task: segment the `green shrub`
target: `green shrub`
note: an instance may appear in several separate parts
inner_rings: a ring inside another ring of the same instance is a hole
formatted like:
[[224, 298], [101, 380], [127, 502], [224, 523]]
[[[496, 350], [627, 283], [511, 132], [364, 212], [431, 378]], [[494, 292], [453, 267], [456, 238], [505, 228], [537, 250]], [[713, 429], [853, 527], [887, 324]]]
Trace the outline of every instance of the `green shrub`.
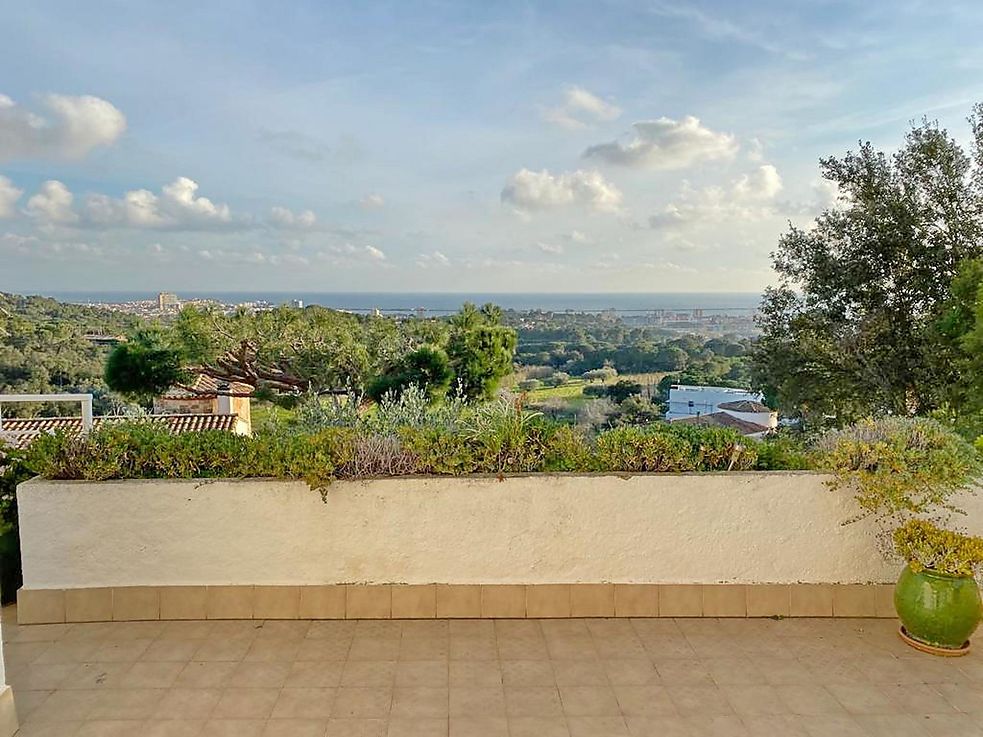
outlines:
[[843, 429], [829, 432], [818, 441], [819, 468], [833, 474], [830, 489], [851, 491], [861, 509], [860, 517], [895, 518], [899, 516], [935, 513], [939, 510], [956, 511], [949, 502], [950, 497], [978, 478], [983, 469], [978, 452], [964, 439], [935, 420], [924, 418], [892, 418], [865, 420]]
[[950, 576], [972, 576], [983, 564], [983, 538], [965, 535], [957, 532], [940, 528], [928, 521], [920, 519], [911, 519], [894, 531], [893, 536], [896, 551], [909, 565], [914, 573], [927, 569]]
[[323, 489], [332, 479], [415, 474], [460, 475], [479, 473], [575, 472], [591, 471], [615, 473], [739, 470], [755, 468], [758, 446], [731, 430], [655, 423], [645, 427], [622, 427], [602, 432], [593, 439], [585, 431], [525, 410], [520, 399], [506, 398], [474, 410], [459, 423], [406, 424], [394, 429], [387, 420], [381, 432], [369, 427], [326, 427], [313, 432], [300, 432], [282, 424], [249, 438], [216, 431], [176, 435], [159, 426], [137, 421], [104, 426], [86, 436], [44, 435], [31, 444], [24, 465], [50, 479], [107, 480], [133, 478], [232, 478], [265, 477], [304, 480], [314, 488]]
[[813, 468], [816, 462], [813, 454], [803, 439], [780, 433], [773, 436], [769, 436], [755, 445], [757, 453], [757, 460], [756, 467], [761, 470], [808, 470]]

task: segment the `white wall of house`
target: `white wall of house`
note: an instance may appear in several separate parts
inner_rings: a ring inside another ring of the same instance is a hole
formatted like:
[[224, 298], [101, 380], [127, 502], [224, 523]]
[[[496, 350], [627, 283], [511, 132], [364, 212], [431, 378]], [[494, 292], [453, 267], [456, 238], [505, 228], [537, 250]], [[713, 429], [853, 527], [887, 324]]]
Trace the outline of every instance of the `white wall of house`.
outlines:
[[760, 402], [764, 398], [761, 394], [741, 389], [721, 387], [684, 385], [675, 385], [670, 388], [667, 408], [666, 419], [671, 420], [690, 416], [703, 415], [718, 411], [720, 404], [733, 401], [747, 400]]
[[[756, 473], [611, 476], [568, 475], [462, 478], [409, 478], [333, 483], [323, 497], [302, 483], [267, 480], [217, 481], [25, 482], [18, 491], [25, 589], [168, 585], [383, 583], [818, 583], [892, 582], [900, 566], [882, 559], [867, 524], [842, 525], [856, 511], [850, 495], [831, 493], [817, 473]], [[983, 501], [975, 497], [966, 504], [968, 527], [983, 533]]]

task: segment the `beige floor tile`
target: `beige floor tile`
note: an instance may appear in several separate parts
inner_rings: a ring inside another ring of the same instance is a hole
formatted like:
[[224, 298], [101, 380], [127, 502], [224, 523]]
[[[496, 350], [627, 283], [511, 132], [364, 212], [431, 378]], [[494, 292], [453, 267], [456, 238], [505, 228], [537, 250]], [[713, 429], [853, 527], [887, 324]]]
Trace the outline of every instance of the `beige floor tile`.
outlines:
[[846, 714], [846, 710], [833, 696], [830, 692], [821, 686], [815, 685], [780, 685], [775, 687], [779, 697], [786, 706], [789, 712], [793, 714], [812, 716]]
[[136, 639], [107, 642], [103, 642], [91, 655], [91, 662], [132, 662], [140, 659], [150, 646], [152, 640]]
[[99, 692], [99, 697], [88, 718], [98, 720], [127, 720], [148, 719], [153, 716], [165, 693], [164, 689], [106, 689]]
[[396, 663], [395, 683], [396, 687], [422, 686], [447, 688], [449, 683], [449, 667], [446, 660], [403, 660]]
[[319, 688], [336, 687], [341, 684], [342, 671], [344, 666], [343, 662], [329, 661], [299, 661], [292, 664], [284, 682], [283, 686], [288, 688], [299, 687], [315, 687]]
[[165, 720], [149, 720], [143, 724], [143, 737], [198, 737], [204, 728], [205, 721], [190, 719], [169, 719]]
[[508, 719], [510, 737], [569, 737], [570, 734], [565, 717], [517, 717]]
[[327, 731], [325, 737], [385, 737], [388, 729], [388, 719], [366, 719], [330, 718], [327, 724]]
[[758, 716], [744, 716], [742, 720], [749, 737], [809, 737], [801, 717], [789, 715], [760, 715]]
[[224, 681], [224, 685], [231, 688], [280, 688], [284, 686], [293, 667], [293, 663], [281, 662], [244, 662], [233, 665], [234, 667]]
[[734, 709], [722, 691], [717, 686], [685, 686], [667, 685], [666, 690], [680, 715], [684, 717], [701, 716], [725, 716], [734, 714]]
[[747, 730], [742, 719], [734, 715], [697, 715], [684, 718], [687, 724], [694, 735], [711, 735], [715, 737], [748, 737]]
[[85, 720], [89, 717], [98, 705], [102, 694], [98, 691], [83, 691], [55, 691], [36, 708], [30, 716], [26, 719], [26, 723], [45, 722], [72, 722]]
[[579, 716], [577, 717], [568, 717], [567, 722], [571, 737], [620, 737], [629, 735], [626, 722], [622, 716]]
[[654, 685], [662, 682], [653, 664], [648, 659], [629, 658], [631, 659], [602, 659], [601, 664], [605, 671], [609, 683], [613, 686], [631, 686]]
[[185, 663], [193, 658], [195, 652], [207, 641], [199, 639], [167, 639], [158, 639], [152, 642], [140, 657], [140, 661], [179, 662]]
[[507, 687], [530, 686], [556, 686], [556, 681], [551, 660], [501, 660], [501, 664], [503, 684]]
[[156, 720], [204, 720], [210, 717], [222, 694], [221, 690], [216, 688], [196, 688], [190, 689], [176, 688], [168, 690], [157, 705], [152, 717]]
[[[704, 737], [695, 733], [687, 720], [681, 717], [635, 717], [627, 716], [626, 721], [631, 737]], [[770, 735], [767, 737], [780, 737], [777, 735]]]
[[390, 721], [388, 726], [387, 737], [448, 737], [448, 720], [444, 718], [409, 718], [393, 717]]
[[341, 679], [341, 686], [364, 687], [390, 687], [394, 685], [397, 661], [392, 660], [350, 660], [344, 664]]
[[84, 723], [75, 733], [76, 737], [144, 737], [144, 721], [140, 720], [93, 720]]
[[339, 687], [331, 716], [339, 718], [389, 718], [392, 701], [393, 689], [386, 688]]
[[464, 637], [452, 637], [450, 641], [449, 656], [451, 660], [497, 660], [499, 656], [498, 646], [494, 636]]
[[506, 712], [509, 718], [534, 716], [543, 717], [559, 717], [564, 716], [558, 689], [554, 686], [522, 686], [510, 687], [506, 686], [505, 690], [506, 704]]
[[228, 661], [237, 662], [243, 660], [250, 649], [252, 641], [244, 639], [214, 639], [210, 638], [199, 642], [198, 646], [194, 652], [191, 659], [198, 661]]
[[504, 717], [454, 717], [449, 720], [449, 737], [509, 737], [508, 722]]
[[271, 719], [327, 719], [331, 714], [336, 692], [333, 688], [284, 688], [280, 692], [272, 711]]
[[260, 719], [210, 719], [205, 724], [199, 737], [261, 737], [268, 721]]
[[655, 659], [654, 665], [663, 685], [672, 686], [702, 686], [709, 687], [715, 685], [704, 661], [696, 658], [669, 658], [665, 659]]
[[272, 719], [266, 725], [261, 737], [323, 737], [327, 728], [328, 721], [315, 719]]
[[608, 685], [607, 672], [602, 661], [594, 659], [584, 660], [576, 660], [558, 659], [552, 661], [557, 686], [589, 686]]
[[789, 713], [788, 708], [780, 698], [774, 688], [768, 685], [725, 684], [719, 687], [737, 714], [743, 716], [784, 715]]
[[61, 664], [39, 665], [30, 665], [10, 673], [7, 677], [9, 684], [13, 686], [15, 690], [51, 690], [59, 688], [75, 674], [79, 666], [71, 663], [63, 663]]
[[268, 719], [279, 696], [280, 689], [270, 688], [228, 688], [223, 690], [221, 695], [211, 715], [211, 719]]
[[367, 636], [356, 636], [353, 640], [348, 655], [349, 660], [395, 660], [399, 657], [400, 647], [400, 637], [396, 636], [381, 637]]
[[427, 636], [425, 637], [403, 637], [399, 643], [398, 656], [399, 660], [448, 660], [450, 644], [447, 636]]
[[266, 638], [253, 640], [243, 658], [246, 662], [293, 662], [301, 649], [302, 642], [295, 639]]
[[226, 686], [238, 664], [229, 662], [189, 662], [184, 667], [175, 681], [174, 686], [184, 688], [216, 688]]
[[881, 688], [871, 684], [851, 684], [847, 685], [837, 684], [827, 684], [826, 688], [848, 712], [855, 715], [860, 714], [889, 714], [898, 712], [898, 707], [886, 694]]
[[118, 686], [125, 688], [168, 688], [173, 686], [178, 676], [183, 669], [185, 664], [180, 662], [149, 662], [139, 661], [132, 664], [126, 672], [120, 676]]
[[545, 638], [540, 634], [538, 636], [530, 637], [506, 636], [499, 635], [497, 639], [499, 657], [503, 660], [550, 660]]
[[416, 686], [396, 687], [393, 692], [393, 697], [391, 714], [393, 718], [403, 718], [407, 719], [422, 718], [446, 718], [448, 714], [449, 693], [447, 687]]
[[568, 716], [599, 716], [620, 715], [620, 708], [613, 689], [606, 686], [570, 686], [559, 688], [563, 711]]
[[504, 690], [502, 686], [456, 686], [452, 678], [450, 689], [449, 708], [450, 716], [505, 716], [505, 703]]
[[647, 686], [615, 686], [614, 690], [622, 714], [626, 716], [677, 716], [678, 713], [664, 686], [649, 685]]
[[490, 686], [501, 687], [503, 680], [500, 662], [492, 660], [485, 661], [449, 661], [449, 682], [451, 687], [464, 686]]

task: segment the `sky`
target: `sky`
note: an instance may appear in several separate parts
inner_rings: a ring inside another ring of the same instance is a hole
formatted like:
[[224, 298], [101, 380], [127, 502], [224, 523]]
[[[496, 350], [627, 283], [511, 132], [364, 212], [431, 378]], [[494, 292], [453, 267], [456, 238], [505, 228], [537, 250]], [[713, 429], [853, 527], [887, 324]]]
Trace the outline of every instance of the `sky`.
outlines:
[[651, 0], [332, 2], [195, 2], [0, 0], [0, 290], [22, 293], [110, 290], [193, 291], [751, 292], [774, 282], [769, 255], [790, 222], [805, 228], [837, 194], [819, 175], [819, 157], [842, 154], [867, 139], [888, 151], [897, 147], [911, 121], [928, 115], [966, 142], [970, 107], [983, 98], [983, 3], [953, 0], [765, 0], [698, 2]]

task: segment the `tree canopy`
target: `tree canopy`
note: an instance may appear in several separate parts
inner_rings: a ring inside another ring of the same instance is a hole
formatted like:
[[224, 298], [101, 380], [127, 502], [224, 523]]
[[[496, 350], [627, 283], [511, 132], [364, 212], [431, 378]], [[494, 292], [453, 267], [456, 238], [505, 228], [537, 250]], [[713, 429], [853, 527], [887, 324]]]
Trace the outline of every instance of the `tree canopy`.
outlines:
[[966, 261], [983, 255], [983, 107], [977, 106], [970, 120], [974, 137], [969, 155], [939, 124], [926, 121], [912, 127], [899, 151], [889, 156], [867, 143], [841, 157], [821, 160], [821, 174], [838, 188], [837, 202], [822, 213], [809, 230], [790, 226], [772, 256], [780, 284], [767, 290], [760, 314], [761, 337], [754, 348], [753, 369], [756, 382], [785, 413], [816, 421], [849, 422], [865, 415], [926, 413], [951, 404], [961, 383], [956, 343], [939, 328], [951, 305], [953, 281]]

